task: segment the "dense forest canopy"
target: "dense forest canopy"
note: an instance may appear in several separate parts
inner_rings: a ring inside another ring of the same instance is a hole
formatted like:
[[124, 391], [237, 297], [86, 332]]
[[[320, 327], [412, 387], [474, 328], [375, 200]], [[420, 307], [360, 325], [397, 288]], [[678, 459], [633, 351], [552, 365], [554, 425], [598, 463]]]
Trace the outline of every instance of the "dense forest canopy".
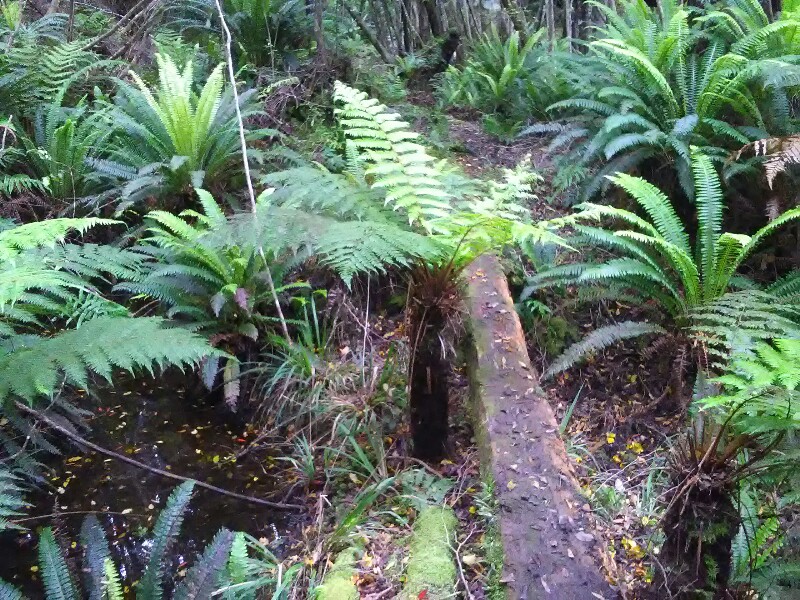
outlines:
[[[8, 558], [0, 568], [0, 599], [320, 598], [491, 599], [515, 597], [526, 582], [566, 598], [570, 578], [587, 577], [586, 593], [599, 598], [792, 598], [800, 587], [797, 483], [800, 373], [800, 235], [796, 164], [800, 163], [800, 3], [795, 0], [143, 0], [0, 0], [0, 545]], [[527, 553], [550, 556], [545, 566], [514, 571]], [[511, 548], [521, 522], [529, 547]], [[557, 487], [541, 464], [561, 465]], [[548, 456], [525, 455], [535, 437]]]

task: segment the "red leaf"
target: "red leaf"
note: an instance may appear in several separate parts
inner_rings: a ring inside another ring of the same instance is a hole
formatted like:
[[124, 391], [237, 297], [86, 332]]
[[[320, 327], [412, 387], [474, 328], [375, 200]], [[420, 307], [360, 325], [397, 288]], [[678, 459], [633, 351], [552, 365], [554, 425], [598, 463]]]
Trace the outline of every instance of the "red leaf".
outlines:
[[424, 600], [426, 597], [427, 599], [428, 592], [427, 588], [426, 590], [422, 590], [418, 595], [418, 600]]

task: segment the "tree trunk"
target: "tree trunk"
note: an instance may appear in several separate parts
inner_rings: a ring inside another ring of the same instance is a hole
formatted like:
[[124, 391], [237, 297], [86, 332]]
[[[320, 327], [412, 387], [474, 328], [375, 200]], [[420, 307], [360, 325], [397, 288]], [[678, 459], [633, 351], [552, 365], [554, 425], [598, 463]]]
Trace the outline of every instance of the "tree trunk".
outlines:
[[435, 37], [442, 37], [445, 32], [444, 25], [435, 0], [422, 0], [422, 3], [425, 9], [427, 16], [432, 36]]
[[501, 0], [501, 3], [513, 26], [515, 31], [519, 33], [520, 40], [523, 45], [526, 43], [528, 30], [526, 21], [521, 9], [515, 0]]
[[394, 62], [394, 58], [388, 50], [381, 43], [375, 34], [366, 24], [361, 16], [346, 2], [342, 3], [348, 13], [368, 40], [378, 52], [381, 57], [386, 63], [390, 63]]
[[403, 48], [406, 54], [412, 53], [414, 47], [413, 26], [411, 19], [411, 0], [401, 0], [400, 8], [403, 34]]
[[544, 0], [544, 10], [550, 51], [553, 51], [555, 36], [555, 25], [554, 4], [554, 0]]
[[565, 0], [565, 36], [567, 39], [567, 48], [568, 52], [572, 52], [573, 25], [573, 19], [572, 0]]
[[316, 50], [317, 56], [325, 63], [327, 60], [324, 36], [323, 22], [324, 12], [327, 2], [327, 0], [316, 0], [314, 7], [314, 31], [317, 49]]
[[75, 0], [70, 0], [69, 13], [66, 36], [67, 34], [67, 41], [70, 42], [73, 40], [74, 28], [75, 6]]

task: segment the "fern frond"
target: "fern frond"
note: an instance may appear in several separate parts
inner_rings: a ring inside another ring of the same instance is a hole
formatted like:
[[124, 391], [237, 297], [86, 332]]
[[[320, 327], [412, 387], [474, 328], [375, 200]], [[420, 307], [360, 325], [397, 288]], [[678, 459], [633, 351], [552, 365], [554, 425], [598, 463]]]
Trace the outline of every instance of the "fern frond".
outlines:
[[124, 600], [124, 596], [123, 589], [118, 571], [111, 558], [106, 558], [104, 562], [104, 583], [107, 600]]
[[110, 560], [110, 552], [106, 536], [96, 516], [90, 514], [83, 522], [80, 533], [81, 544], [84, 549], [84, 558], [83, 571], [86, 582], [85, 588], [88, 592], [90, 600], [105, 600], [107, 585], [106, 562]]
[[168, 549], [179, 533], [188, 504], [191, 498], [194, 482], [189, 481], [180, 485], [170, 494], [165, 507], [160, 514], [153, 531], [153, 543], [145, 572], [136, 589], [136, 596], [138, 600], [161, 600], [163, 593], [162, 581], [164, 573], [164, 560]]
[[270, 197], [270, 203], [288, 208], [300, 209], [340, 218], [353, 218], [380, 221], [386, 219], [387, 209], [382, 208], [383, 194], [351, 179], [347, 175], [332, 173], [320, 167], [300, 166], [269, 174], [262, 178], [261, 183], [276, 187], [275, 191]]
[[588, 354], [602, 350], [620, 341], [651, 334], [662, 334], [666, 331], [661, 327], [655, 324], [640, 322], [627, 321], [616, 324], [602, 327], [594, 330], [582, 340], [572, 345], [557, 359], [551, 364], [543, 374], [543, 378], [548, 378], [573, 366]]
[[73, 231], [83, 233], [89, 229], [101, 225], [112, 225], [120, 223], [113, 220], [93, 218], [59, 218], [25, 224], [0, 231], [0, 260], [7, 261], [18, 255], [23, 251], [45, 246], [52, 246], [59, 241], [63, 241], [66, 235]]
[[386, 192], [386, 203], [407, 213], [411, 223], [425, 224], [429, 219], [446, 216], [451, 210], [448, 194], [442, 181], [441, 168], [435, 166], [433, 157], [429, 156], [423, 146], [414, 142], [418, 135], [412, 132], [408, 124], [400, 120], [398, 115], [391, 113], [376, 100], [337, 81], [334, 88], [334, 96], [339, 106], [336, 112], [346, 135], [359, 150], [367, 166], [366, 175], [372, 178], [372, 187]]
[[[716, 245], [721, 232], [723, 211], [724, 206], [720, 181], [715, 169], [710, 159], [697, 149], [693, 149], [692, 156], [692, 171], [694, 175], [695, 187], [695, 200], [698, 210], [697, 214], [699, 226], [697, 244], [701, 275], [705, 283], [711, 283], [709, 280], [716, 271]], [[708, 285], [706, 289], [710, 292], [713, 285]]]
[[0, 579], [0, 600], [27, 600], [20, 590], [8, 583]]
[[640, 178], [621, 173], [609, 179], [627, 191], [629, 195], [641, 205], [647, 213], [661, 236], [668, 242], [682, 251], [687, 255], [691, 255], [689, 237], [672, 204], [665, 194], [652, 184]]
[[793, 271], [793, 272], [780, 279], [771, 285], [766, 290], [767, 292], [776, 296], [785, 298], [795, 296], [800, 296], [800, 271]]
[[[197, 364], [202, 358], [216, 353], [203, 338], [181, 329], [168, 329], [161, 318], [129, 318], [101, 317], [85, 323], [80, 329], [60, 333], [51, 338], [41, 339], [31, 346], [0, 356], [0, 398], [6, 399], [12, 395], [30, 402], [42, 395], [50, 395], [58, 386], [63, 375], [69, 383], [84, 387], [89, 373], [93, 372], [109, 380], [115, 367], [128, 371], [145, 370], [152, 373], [154, 367], [162, 368], [168, 365], [187, 366]], [[120, 339], [125, 339], [127, 344], [119, 344]]]
[[68, 567], [54, 536], [52, 528], [47, 527], [42, 530], [39, 540], [39, 562], [45, 589], [48, 600], [78, 600], [79, 596]]
[[416, 260], [434, 261], [443, 254], [442, 249], [432, 238], [394, 226], [376, 223], [357, 221], [355, 222], [333, 222], [314, 243], [315, 251], [322, 259], [323, 263], [335, 270], [348, 286], [354, 274], [384, 272], [389, 267], [408, 267]]
[[234, 538], [234, 533], [223, 528], [217, 533], [198, 559], [196, 564], [189, 570], [185, 580], [177, 588], [174, 595], [174, 600], [204, 600], [213, 596], [218, 586], [219, 579], [226, 565]]
[[23, 514], [22, 510], [28, 506], [24, 499], [23, 495], [25, 491], [21, 479], [10, 470], [4, 463], [0, 463], [0, 533], [8, 529], [19, 529], [21, 528], [8, 520]]

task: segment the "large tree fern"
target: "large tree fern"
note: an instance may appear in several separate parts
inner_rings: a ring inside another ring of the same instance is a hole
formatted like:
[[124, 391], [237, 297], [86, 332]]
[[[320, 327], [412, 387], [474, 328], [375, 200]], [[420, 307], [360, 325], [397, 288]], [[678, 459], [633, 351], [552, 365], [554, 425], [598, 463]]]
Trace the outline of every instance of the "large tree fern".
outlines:
[[[615, 256], [602, 262], [577, 262], [545, 270], [531, 278], [523, 298], [538, 289], [569, 285], [602, 290], [605, 297], [634, 295], [658, 310], [668, 329], [689, 336], [700, 350], [698, 357], [704, 368], [722, 366], [735, 349], [754, 340], [781, 337], [800, 337], [800, 313], [787, 297], [792, 285], [784, 286], [784, 299], [769, 291], [735, 291], [747, 281], [736, 276], [739, 266], [781, 225], [800, 219], [800, 209], [792, 209], [751, 236], [722, 232], [723, 199], [719, 180], [711, 161], [695, 148], [692, 153], [698, 228], [693, 244], [668, 197], [647, 181], [621, 173], [610, 178], [635, 200], [646, 216], [609, 206], [583, 205], [595, 215], [615, 220], [624, 226], [618, 230], [582, 225], [576, 227], [575, 247], [583, 250], [602, 249], [611, 251]], [[572, 366], [586, 350], [596, 351], [617, 341], [611, 333], [612, 325], [570, 349], [547, 370], [550, 375]], [[653, 333], [653, 326], [642, 327], [642, 333]], [[624, 337], [636, 329], [627, 324]]]

